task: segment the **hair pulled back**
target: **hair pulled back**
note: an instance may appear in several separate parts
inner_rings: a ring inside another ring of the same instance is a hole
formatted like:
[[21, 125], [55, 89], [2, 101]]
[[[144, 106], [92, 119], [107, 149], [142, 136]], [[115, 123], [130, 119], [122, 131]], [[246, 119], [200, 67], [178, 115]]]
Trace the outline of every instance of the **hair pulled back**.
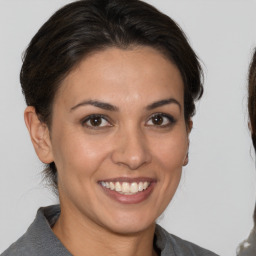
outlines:
[[250, 123], [252, 140], [254, 148], [256, 149], [256, 50], [255, 50], [250, 66], [249, 70], [248, 83], [248, 108]]
[[[255, 49], [251, 62], [249, 70], [248, 79], [248, 106], [249, 118], [251, 133], [252, 140], [255, 151], [256, 149], [256, 49]], [[253, 215], [254, 221], [254, 225], [256, 225], [256, 205], [254, 211], [254, 217]]]
[[[88, 55], [109, 47], [117, 47], [123, 49], [127, 49], [134, 46], [149, 46], [159, 50], [162, 54], [176, 65], [180, 72], [184, 83], [184, 113], [187, 124], [195, 112], [195, 100], [199, 99], [203, 92], [202, 81], [202, 70], [200, 64], [196, 55], [190, 46], [183, 32], [173, 20], [159, 11], [151, 5], [138, 0], [80, 0], [67, 5], [56, 12], [39, 30], [31, 41], [24, 55], [23, 63], [20, 75], [20, 80], [23, 92], [28, 106], [33, 106], [41, 122], [46, 123], [50, 130], [51, 124], [51, 118], [53, 101], [61, 82], [80, 61]], [[46, 167], [45, 174], [57, 188], [57, 172], [54, 161]]]

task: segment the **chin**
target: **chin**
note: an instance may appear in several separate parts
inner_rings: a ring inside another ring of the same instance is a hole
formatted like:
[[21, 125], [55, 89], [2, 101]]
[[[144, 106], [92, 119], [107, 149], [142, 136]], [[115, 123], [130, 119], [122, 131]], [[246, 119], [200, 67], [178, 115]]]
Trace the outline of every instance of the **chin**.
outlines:
[[108, 224], [106, 225], [108, 230], [112, 231], [114, 233], [125, 235], [130, 235], [142, 232], [143, 231], [154, 228], [155, 224], [156, 218], [150, 217], [152, 218], [145, 218], [143, 213], [141, 216], [135, 216], [132, 214], [127, 214], [124, 216], [113, 216]]

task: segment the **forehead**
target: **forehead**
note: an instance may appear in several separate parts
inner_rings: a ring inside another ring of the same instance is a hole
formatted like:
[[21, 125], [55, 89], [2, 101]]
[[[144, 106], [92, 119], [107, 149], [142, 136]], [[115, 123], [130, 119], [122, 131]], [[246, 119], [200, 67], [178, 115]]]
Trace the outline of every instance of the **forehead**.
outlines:
[[85, 99], [96, 99], [108, 100], [117, 105], [121, 102], [133, 102], [139, 101], [140, 103], [158, 100], [162, 98], [172, 97], [176, 97], [183, 106], [183, 83], [181, 75], [178, 69], [169, 59], [165, 58], [161, 52], [150, 47], [138, 47], [130, 49], [121, 49], [112, 47], [92, 54], [83, 59], [70, 74], [66, 77], [62, 83], [55, 101], [62, 100], [69, 105]]

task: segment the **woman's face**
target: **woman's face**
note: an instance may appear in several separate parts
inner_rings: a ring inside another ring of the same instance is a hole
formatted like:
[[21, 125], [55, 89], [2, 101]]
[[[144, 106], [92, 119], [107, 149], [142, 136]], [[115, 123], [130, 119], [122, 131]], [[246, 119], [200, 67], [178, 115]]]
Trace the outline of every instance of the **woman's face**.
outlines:
[[153, 225], [156, 219], [165, 209], [175, 193], [180, 180], [182, 167], [186, 159], [188, 147], [188, 134], [184, 118], [183, 93], [183, 82], [179, 71], [173, 64], [157, 51], [149, 47], [139, 47], [128, 50], [109, 48], [94, 54], [84, 59], [63, 81], [54, 101], [51, 131], [51, 149], [52, 159], [57, 165], [60, 200], [63, 213], [67, 212], [72, 213], [74, 221], [95, 225], [119, 233], [128, 233], [141, 231]]

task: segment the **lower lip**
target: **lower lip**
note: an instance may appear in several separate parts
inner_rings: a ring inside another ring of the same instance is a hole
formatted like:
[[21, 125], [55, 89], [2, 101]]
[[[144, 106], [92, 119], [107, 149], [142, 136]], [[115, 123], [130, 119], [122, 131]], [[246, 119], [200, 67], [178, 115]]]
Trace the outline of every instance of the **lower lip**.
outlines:
[[155, 182], [151, 182], [151, 183], [147, 189], [132, 195], [127, 195], [121, 194], [115, 191], [116, 190], [111, 190], [100, 185], [104, 192], [111, 198], [120, 203], [125, 204], [136, 204], [140, 203], [144, 201], [149, 197], [153, 190], [155, 185]]

